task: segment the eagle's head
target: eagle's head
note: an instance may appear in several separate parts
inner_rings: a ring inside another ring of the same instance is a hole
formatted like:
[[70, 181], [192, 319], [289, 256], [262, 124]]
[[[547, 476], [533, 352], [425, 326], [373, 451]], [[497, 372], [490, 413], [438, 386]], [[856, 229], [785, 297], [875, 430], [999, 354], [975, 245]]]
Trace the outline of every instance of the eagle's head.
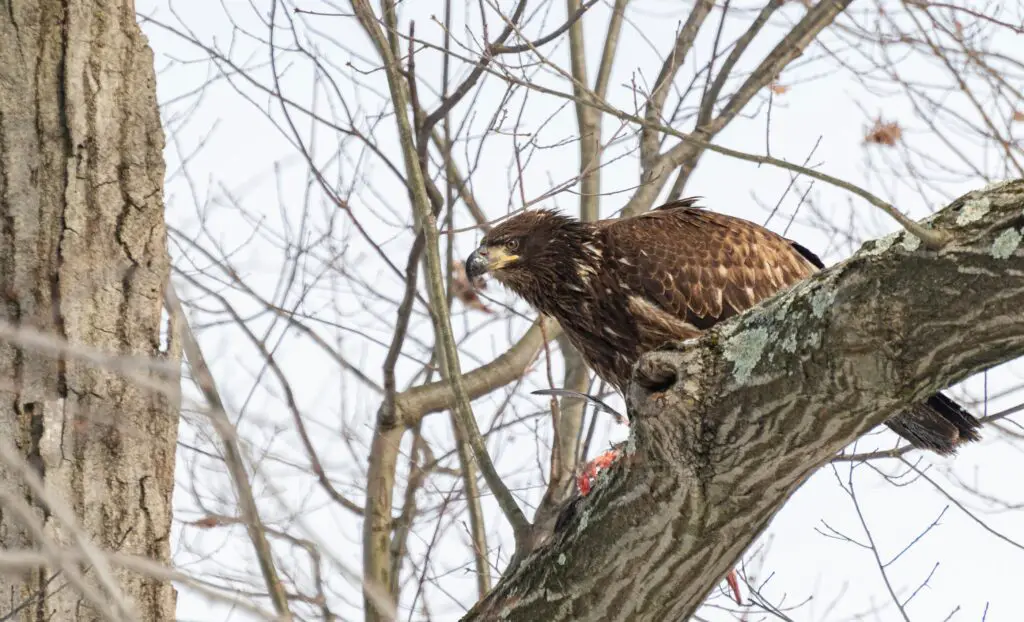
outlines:
[[537, 306], [544, 289], [579, 281], [579, 264], [590, 259], [585, 245], [591, 242], [592, 235], [589, 227], [580, 221], [548, 209], [525, 211], [500, 223], [486, 234], [478, 247], [466, 260], [466, 274], [471, 281], [487, 273]]

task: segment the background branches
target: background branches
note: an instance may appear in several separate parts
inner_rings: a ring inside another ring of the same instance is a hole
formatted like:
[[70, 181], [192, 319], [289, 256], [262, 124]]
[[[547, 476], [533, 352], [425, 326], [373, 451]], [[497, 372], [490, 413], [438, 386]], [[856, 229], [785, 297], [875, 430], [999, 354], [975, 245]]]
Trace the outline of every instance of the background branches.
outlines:
[[[168, 143], [167, 207], [175, 284], [239, 445], [270, 554], [259, 555], [235, 496], [230, 458], [199, 394], [190, 384], [179, 445], [175, 560], [194, 581], [228, 596], [243, 595], [267, 613], [283, 598], [295, 619], [453, 619], [466, 613], [506, 573], [561, 540], [553, 530], [584, 462], [631, 432], [580, 400], [533, 396], [534, 389], [563, 387], [598, 396], [624, 411], [624, 401], [596, 382], [554, 324], [495, 286], [467, 283], [461, 262], [493, 221], [542, 204], [591, 220], [640, 212], [671, 198], [700, 194], [708, 208], [748, 218], [799, 241], [833, 264], [850, 256], [868, 240], [907, 228], [916, 236], [881, 239], [920, 258], [955, 252], [956, 240], [916, 223], [964, 192], [1023, 173], [1024, 59], [1016, 46], [1024, 16], [1012, 2], [695, 2], [684, 5], [635, 0], [265, 2], [223, 3], [203, 12], [173, 0], [139, 1], [139, 19], [157, 53], [158, 89]], [[1014, 560], [1024, 499], [1008, 476], [1020, 462], [1020, 365], [1009, 363], [958, 383], [952, 394], [989, 420], [983, 444], [948, 462], [904, 448], [889, 431], [869, 431], [834, 457], [841, 481], [828, 469], [811, 476], [769, 523], [767, 514], [723, 555], [733, 558], [758, 534], [741, 563], [750, 597], [738, 606], [717, 590], [699, 592], [699, 619], [894, 617], [941, 619], [958, 607], [980, 619], [985, 607], [1016, 612], [1003, 579], [982, 571], [994, 562]], [[182, 599], [181, 617], [215, 615], [196, 600]], [[272, 559], [281, 591], [268, 586], [261, 559]], [[568, 564], [558, 572], [594, 571]], [[941, 295], [959, 296], [959, 281]], [[950, 318], [948, 334], [964, 330]]]

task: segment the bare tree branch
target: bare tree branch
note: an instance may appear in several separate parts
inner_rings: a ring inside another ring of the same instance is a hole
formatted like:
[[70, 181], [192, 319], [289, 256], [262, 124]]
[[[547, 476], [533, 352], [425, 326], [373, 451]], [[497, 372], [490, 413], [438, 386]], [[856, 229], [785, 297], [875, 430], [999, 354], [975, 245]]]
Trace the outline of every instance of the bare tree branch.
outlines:
[[[749, 102], [753, 95], [775, 78], [792, 61], [801, 55], [811, 42], [843, 12], [853, 0], [826, 0], [815, 5], [774, 48], [747, 78], [716, 118], [708, 123], [697, 126], [694, 131], [698, 139], [709, 140], [731, 121]], [[644, 167], [644, 181], [624, 209], [624, 214], [635, 214], [649, 209], [665, 184], [671, 172], [682, 165], [684, 173], [688, 175], [705, 149], [697, 141], [683, 141], [661, 155], [651, 153], [641, 160], [647, 163]], [[763, 10], [748, 32], [757, 32], [754, 26], [760, 27], [760, 20], [769, 17], [771, 4]], [[645, 117], [645, 132], [650, 132], [652, 125], [659, 120], [648, 113]], [[742, 37], [740, 43], [750, 43]]]
[[227, 463], [237, 495], [241, 513], [276, 613], [285, 620], [291, 619], [287, 598], [275, 564], [264, 526], [260, 518], [249, 478], [234, 429], [226, 414], [223, 403], [211, 372], [188, 322], [172, 284], [168, 283], [165, 289], [165, 302], [169, 315], [173, 318], [182, 334], [183, 350], [199, 386], [209, 404], [210, 418], [223, 444]]
[[[919, 225], [890, 203], [862, 187], [834, 176], [769, 155], [759, 155], [721, 146], [694, 135], [685, 133], [661, 122], [650, 121], [618, 108], [599, 98], [588, 88], [582, 87], [587, 97], [583, 101], [623, 121], [634, 123], [641, 127], [653, 127], [667, 135], [681, 139], [682, 143], [672, 148], [680, 154], [684, 143], [736, 159], [761, 164], [766, 164], [806, 176], [847, 191], [866, 200], [886, 213], [930, 248], [938, 249], [948, 242], [948, 236]], [[667, 179], [667, 175], [678, 166], [669, 156], [671, 150], [659, 157], [656, 167], [661, 167], [660, 172], [650, 178], [658, 183], [643, 182], [622, 212], [626, 214], [642, 212], [650, 207]], [[576, 101], [576, 96], [505, 73], [501, 76], [508, 82], [545, 94], [568, 100]], [[575, 90], [581, 87], [580, 83], [569, 76]]]
[[[538, 320], [513, 346], [490, 362], [465, 374], [461, 380], [470, 399], [475, 399], [520, 378], [542, 349], [545, 335], [549, 339], [555, 339], [562, 333], [558, 323], [545, 317]], [[442, 381], [415, 386], [398, 394], [395, 399], [396, 420], [389, 424], [410, 426], [424, 416], [454, 407], [456, 398], [449, 384]]]
[[[366, 0], [353, 0], [353, 7], [363, 28], [371, 38], [384, 65], [390, 90], [395, 106], [395, 116], [398, 126], [418, 231], [425, 239], [427, 286], [435, 335], [441, 360], [442, 377], [451, 387], [455, 398], [454, 413], [461, 437], [471, 447], [483, 475], [514, 531], [517, 551], [527, 543], [530, 524], [490, 459], [470, 407], [470, 399], [462, 380], [458, 351], [453, 338], [443, 282], [443, 272], [438, 243], [437, 219], [431, 208], [418, 155], [413, 128], [406, 113], [410, 100], [398, 61]], [[368, 595], [365, 602], [367, 620], [375, 620], [379, 614]], [[384, 19], [394, 19], [394, 5], [390, 2], [384, 2]], [[389, 23], [389, 34], [397, 34], [393, 23]], [[371, 543], [367, 537], [365, 556], [369, 554]], [[430, 135], [423, 135], [421, 143], [425, 146]], [[444, 104], [435, 113], [445, 114]], [[374, 560], [374, 567], [379, 567], [379, 560]], [[372, 497], [368, 495], [369, 503], [373, 503]], [[368, 517], [374, 512], [366, 511]]]
[[[157, 48], [170, 159], [167, 194], [176, 272], [193, 285], [185, 304], [195, 329], [218, 348], [209, 369], [239, 418], [231, 430], [242, 450], [284, 593], [295, 619], [446, 620], [467, 610], [502, 573], [522, 588], [490, 617], [549, 619], [531, 608], [550, 598], [555, 618], [616, 619], [617, 595], [639, 602], [645, 617], [673, 584], [686, 600], [702, 586], [679, 583], [699, 563], [706, 588], [768, 516], [745, 472], [730, 478], [721, 453], [772, 432], [753, 428], [805, 413], [804, 402], [779, 404], [777, 370], [827, 367], [830, 343], [809, 351], [802, 334], [776, 334], [785, 313], [716, 343], [689, 379], [700, 386], [663, 391], [664, 412], [640, 402], [631, 458], [607, 472], [584, 500], [572, 496], [576, 473], [594, 450], [627, 432], [571, 396], [574, 391], [606, 397], [554, 322], [539, 320], [525, 333], [524, 305], [496, 287], [475, 291], [458, 260], [494, 220], [541, 203], [588, 219], [616, 215], [627, 199], [681, 195], [701, 158], [713, 151], [708, 208], [750, 213], [741, 197], [747, 184], [777, 229], [828, 260], [850, 254], [885, 222], [848, 192], [887, 212], [914, 234], [887, 238], [861, 260], [878, 263], [894, 251], [911, 265], [960, 252], [961, 242], [945, 229], [903, 217], [943, 205], [964, 187], [1018, 174], [1024, 62], [1007, 42], [1017, 30], [1011, 7], [993, 6], [989, 17], [962, 3], [878, 2], [688, 2], [659, 9], [626, 0], [361, 2], [312, 10], [278, 0], [270, 17], [255, 3], [227, 3], [222, 12], [196, 14], [176, 0], [144, 0], [137, 5], [161, 20], [142, 19]], [[274, 612], [232, 492], [232, 471], [204, 406], [186, 398], [178, 453], [191, 477], [176, 480], [185, 495], [177, 555], [200, 582]], [[881, 583], [845, 592], [831, 588], [857, 570], [845, 564], [807, 587], [792, 570], [804, 555], [764, 558], [771, 536], [735, 566], [749, 590], [738, 610], [720, 583], [693, 619], [800, 619], [824, 597], [835, 616], [890, 599]], [[972, 535], [987, 541], [987, 513], [1022, 511], [1024, 503], [984, 478], [991, 460], [968, 476], [972, 455], [931, 472], [933, 484], [898, 460], [929, 461], [879, 430], [823, 462], [850, 462], [858, 474], [950, 502], [950, 512], [970, 515]], [[986, 421], [985, 446], [1023, 456], [1024, 431], [1006, 407], [1020, 402], [1015, 363], [949, 391]], [[716, 347], [730, 343], [732, 359], [757, 348], [763, 327], [776, 358], [751, 365], [747, 402], [714, 401]], [[43, 554], [52, 571], [37, 573], [40, 595], [74, 592], [80, 602], [98, 602], [94, 569], [71, 569], [81, 555], [61, 543]], [[23, 322], [0, 323], [0, 336], [66, 362], [86, 360], [135, 380], [147, 359], [35, 345]], [[576, 550], [618, 539], [635, 548], [602, 569]], [[977, 591], [921, 592], [910, 608], [975, 604]], [[362, 574], [345, 567], [335, 543], [357, 539], [362, 531]], [[906, 566], [921, 562], [919, 549], [890, 570], [893, 592], [906, 599]], [[664, 470], [679, 437], [703, 450]], [[479, 475], [480, 464], [497, 470], [504, 481], [493, 498]], [[954, 551], [928, 538], [926, 553], [947, 568]], [[913, 364], [899, 335], [891, 343], [898, 373]], [[653, 184], [641, 163], [641, 137], [659, 168]], [[695, 414], [680, 423], [679, 394], [692, 389]], [[868, 521], [880, 546], [900, 523]], [[681, 543], [696, 560], [666, 559], [662, 552]], [[471, 447], [466, 413], [475, 418], [483, 453]], [[828, 367], [837, 390], [847, 390], [851, 373]], [[692, 493], [672, 522], [661, 511], [680, 502], [679, 489]], [[565, 387], [558, 400], [536, 399], [538, 387]], [[838, 113], [817, 103], [847, 88]], [[240, 153], [238, 137], [251, 133], [261, 149]], [[211, 171], [207, 153], [239, 154]], [[821, 137], [815, 161], [796, 145]], [[1015, 235], [1009, 232], [992, 253], [1012, 253]], [[621, 477], [641, 484], [610, 500]], [[858, 487], [865, 511], [881, 490]], [[210, 549], [210, 536], [242, 542], [238, 546]], [[872, 322], [881, 289], [864, 298]], [[528, 521], [512, 541], [516, 507]], [[37, 597], [30, 592], [13, 605], [27, 612]], [[733, 439], [720, 424], [742, 416]], [[743, 179], [724, 179], [719, 164], [743, 173]], [[606, 506], [627, 514], [611, 524]], [[715, 512], [742, 517], [724, 526]], [[808, 314], [807, 306], [792, 302], [790, 314]], [[32, 167], [14, 167], [23, 185]], [[595, 572], [605, 591], [582, 577]], [[19, 553], [10, 566], [34, 563]], [[139, 387], [170, 384], [153, 377]], [[700, 435], [683, 424], [703, 422]], [[694, 549], [688, 537], [711, 541]]]
[[698, 0], [678, 34], [671, 50], [665, 60], [650, 93], [644, 115], [645, 123], [641, 131], [640, 146], [643, 181], [647, 182], [659, 158], [658, 153], [660, 134], [655, 128], [662, 121], [661, 113], [678, 70], [692, 46], [702, 25], [714, 5], [712, 0]]

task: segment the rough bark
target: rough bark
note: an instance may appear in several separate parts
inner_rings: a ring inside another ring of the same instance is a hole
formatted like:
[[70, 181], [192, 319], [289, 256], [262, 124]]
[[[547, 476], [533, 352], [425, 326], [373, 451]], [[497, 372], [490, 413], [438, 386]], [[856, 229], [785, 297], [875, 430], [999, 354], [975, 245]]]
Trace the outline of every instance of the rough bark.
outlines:
[[[160, 349], [162, 294], [169, 272], [162, 198], [164, 140], [157, 108], [152, 54], [136, 23], [133, 0], [0, 0], [0, 322], [45, 331], [56, 339], [111, 354], [152, 358], [175, 370], [180, 356], [176, 344]], [[168, 562], [175, 444], [177, 431], [177, 398], [153, 394], [126, 376], [81, 359], [65, 358], [4, 342], [0, 344], [0, 437], [13, 443], [53, 491], [73, 509], [79, 526], [100, 548]], [[0, 574], [0, 618], [26, 621], [99, 619], [99, 613], [53, 568], [22, 574]], [[176, 594], [172, 585], [115, 567], [112, 578], [139, 620], [173, 620]], [[67, 547], [74, 544], [67, 528], [35, 500], [14, 472], [5, 469], [0, 478], [6, 492], [28, 501], [47, 538]], [[40, 544], [9, 506], [0, 508], [0, 549], [37, 548]], [[99, 585], [91, 565], [79, 566], [90, 585]], [[158, 380], [176, 387], [177, 375], [164, 373]]]
[[602, 476], [594, 492], [574, 504], [550, 544], [525, 560], [463, 619], [468, 620], [627, 620], [634, 622], [688, 619], [795, 490], [816, 468], [845, 446], [904, 407], [952, 383], [1024, 353], [1024, 179], [966, 194], [926, 222], [953, 235], [942, 250], [930, 250], [905, 231], [867, 244], [855, 256], [694, 340], [643, 357], [636, 368], [627, 400], [633, 422], [625, 459]]

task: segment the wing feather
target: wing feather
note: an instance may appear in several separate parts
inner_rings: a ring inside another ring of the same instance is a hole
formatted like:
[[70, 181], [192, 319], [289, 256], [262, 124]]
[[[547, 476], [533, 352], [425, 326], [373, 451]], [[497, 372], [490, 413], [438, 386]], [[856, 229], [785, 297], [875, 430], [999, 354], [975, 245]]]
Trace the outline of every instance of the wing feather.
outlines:
[[[802, 280], [817, 270], [816, 257], [806, 249], [752, 222], [695, 208], [689, 200], [667, 205], [633, 218], [603, 221], [599, 226], [608, 254], [608, 263], [616, 272], [615, 278], [632, 292], [685, 325], [704, 330], [720, 321], [742, 312], [782, 289]], [[659, 326], [669, 328], [663, 317]], [[652, 314], [651, 309], [645, 309], [645, 317]]]

